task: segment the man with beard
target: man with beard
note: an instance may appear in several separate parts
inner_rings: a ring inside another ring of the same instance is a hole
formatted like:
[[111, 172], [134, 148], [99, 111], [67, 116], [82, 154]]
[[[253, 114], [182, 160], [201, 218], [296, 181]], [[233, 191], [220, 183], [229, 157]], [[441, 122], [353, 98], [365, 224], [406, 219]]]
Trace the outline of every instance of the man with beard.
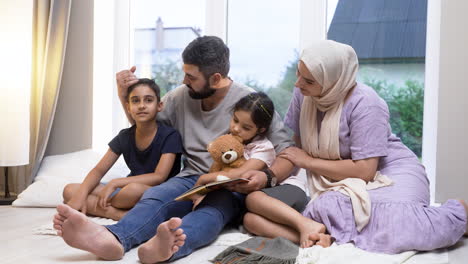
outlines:
[[[166, 182], [147, 190], [141, 199], [117, 224], [104, 227], [91, 222], [81, 213], [65, 205], [60, 205], [57, 209], [58, 213], [54, 219], [54, 226], [67, 244], [73, 247], [88, 251], [104, 259], [115, 260], [122, 258], [125, 252], [143, 243], [138, 252], [140, 260], [144, 263], [171, 261], [188, 255], [196, 249], [213, 242], [227, 223], [239, 221], [245, 211], [245, 195], [227, 190], [220, 190], [209, 193], [193, 211], [192, 201], [175, 202], [174, 198], [191, 188], [202, 174], [208, 173], [212, 160], [206, 149], [208, 143], [219, 136], [228, 133], [232, 106], [242, 97], [252, 92], [253, 89], [234, 82], [228, 77], [229, 67], [229, 49], [219, 37], [205, 36], [196, 39], [187, 46], [182, 54], [183, 60], [184, 84], [166, 94], [163, 98], [164, 110], [158, 114], [158, 120], [175, 128], [180, 132], [184, 146], [184, 168], [179, 174]], [[274, 145], [278, 153], [292, 144], [277, 113], [276, 113], [267, 136]], [[128, 87], [137, 81], [133, 68], [117, 73], [117, 80], [120, 99], [125, 98]], [[237, 189], [247, 193], [267, 186], [267, 176], [262, 174], [251, 178], [249, 183]]]

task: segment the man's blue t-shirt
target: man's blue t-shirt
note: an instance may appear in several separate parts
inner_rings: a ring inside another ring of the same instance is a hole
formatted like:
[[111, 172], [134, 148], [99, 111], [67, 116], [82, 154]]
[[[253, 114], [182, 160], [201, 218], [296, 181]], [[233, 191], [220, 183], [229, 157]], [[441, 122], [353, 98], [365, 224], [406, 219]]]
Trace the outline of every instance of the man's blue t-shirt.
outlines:
[[113, 152], [118, 155], [123, 154], [125, 161], [131, 172], [130, 172], [129, 176], [139, 175], [154, 172], [162, 154], [169, 153], [176, 153], [176, 158], [173, 166], [167, 178], [177, 175], [180, 171], [181, 158], [181, 154], [183, 151], [182, 140], [178, 131], [157, 121], [158, 126], [158, 130], [152, 142], [145, 150], [141, 151], [136, 147], [135, 135], [136, 127], [135, 125], [126, 129], [122, 129], [119, 133], [108, 145]]

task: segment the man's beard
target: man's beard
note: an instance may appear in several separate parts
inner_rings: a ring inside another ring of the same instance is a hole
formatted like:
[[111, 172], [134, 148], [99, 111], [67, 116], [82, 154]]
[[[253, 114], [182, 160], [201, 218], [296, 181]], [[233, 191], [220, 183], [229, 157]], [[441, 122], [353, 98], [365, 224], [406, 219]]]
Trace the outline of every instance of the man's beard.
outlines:
[[191, 86], [187, 84], [186, 86], [189, 87], [189, 92], [188, 90], [189, 96], [193, 99], [204, 99], [209, 97], [213, 95], [216, 91], [217, 90], [210, 87], [208, 81], [203, 88], [202, 91], [198, 92], [195, 92]]

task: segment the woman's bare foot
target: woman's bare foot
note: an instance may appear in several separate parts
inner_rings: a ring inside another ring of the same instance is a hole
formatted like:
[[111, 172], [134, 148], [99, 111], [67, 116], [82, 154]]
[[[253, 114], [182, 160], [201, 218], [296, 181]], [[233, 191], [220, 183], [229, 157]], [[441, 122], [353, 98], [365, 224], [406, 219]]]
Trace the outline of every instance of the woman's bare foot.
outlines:
[[464, 236], [468, 236], [468, 205], [465, 201], [460, 199], [461, 200], [459, 200], [462, 205], [464, 206], [467, 218], [467, 225], [465, 231]]
[[178, 228], [182, 223], [182, 219], [174, 217], [169, 220], [163, 223], [158, 226], [156, 235], [138, 248], [138, 254], [139, 258], [142, 263], [155, 263], [167, 260], [175, 253], [179, 250], [180, 247], [184, 245], [186, 237], [182, 229]]
[[334, 240], [329, 234], [328, 234], [321, 233], [317, 235], [319, 235], [319, 240], [314, 244], [321, 246], [325, 248], [331, 246]]
[[316, 235], [325, 233], [326, 230], [325, 225], [314, 221], [311, 219], [304, 217], [304, 220], [301, 221], [301, 225], [297, 228], [300, 234], [300, 240], [299, 244], [301, 248], [306, 248], [310, 247], [315, 243], [313, 242], [318, 240], [319, 239], [311, 240], [310, 237], [312, 234], [316, 234]]
[[53, 223], [58, 235], [62, 237], [63, 239], [69, 246], [90, 252], [101, 258], [108, 260], [117, 260], [122, 258], [124, 254], [124, 250], [122, 246], [113, 234], [109, 232], [106, 228], [91, 221], [83, 214], [67, 205], [62, 204], [57, 206], [57, 213], [54, 217]]

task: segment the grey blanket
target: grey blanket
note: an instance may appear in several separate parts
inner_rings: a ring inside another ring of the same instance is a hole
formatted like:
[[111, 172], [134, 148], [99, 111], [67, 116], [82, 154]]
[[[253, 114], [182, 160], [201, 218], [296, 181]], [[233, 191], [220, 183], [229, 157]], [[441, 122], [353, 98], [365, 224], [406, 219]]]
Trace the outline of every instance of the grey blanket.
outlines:
[[219, 264], [240, 264], [249, 263], [272, 264], [294, 264], [299, 251], [298, 246], [284, 238], [280, 237], [272, 239], [261, 237], [254, 237], [237, 245], [231, 246], [216, 256], [212, 262]]

